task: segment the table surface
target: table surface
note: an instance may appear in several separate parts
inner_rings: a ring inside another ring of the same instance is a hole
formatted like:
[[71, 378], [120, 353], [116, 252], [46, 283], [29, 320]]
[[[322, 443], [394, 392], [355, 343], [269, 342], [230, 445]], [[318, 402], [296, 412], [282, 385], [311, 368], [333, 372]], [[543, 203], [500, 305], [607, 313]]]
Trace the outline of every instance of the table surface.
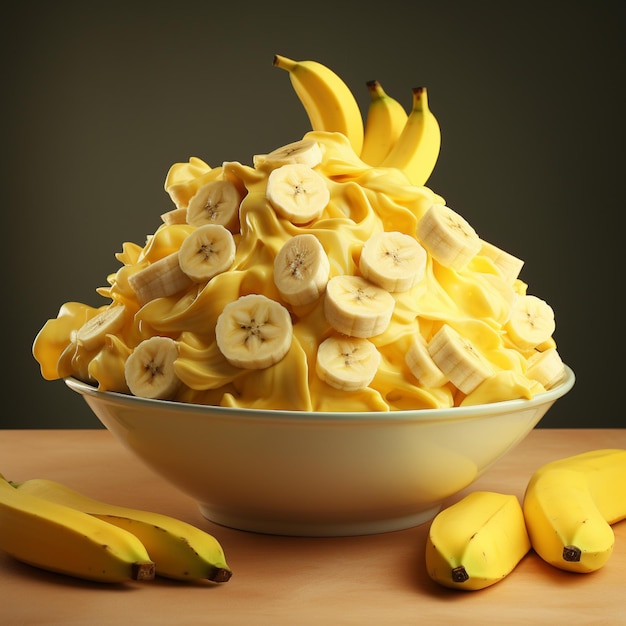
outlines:
[[[424, 549], [429, 523], [403, 531], [359, 537], [335, 538], [278, 537], [239, 531], [212, 524], [202, 517], [194, 501], [158, 477], [105, 430], [0, 430], [0, 473], [10, 480], [44, 477], [57, 480], [97, 498], [119, 504], [168, 514], [203, 528], [219, 538], [234, 573], [228, 584], [188, 583], [160, 579], [116, 585], [93, 583], [38, 570], [0, 553], [0, 623], [8, 626], [38, 624], [71, 626], [77, 624], [174, 624], [178, 626], [218, 623], [222, 625], [278, 625], [303, 626], [309, 624], [464, 624], [626, 624], [624, 597], [626, 589], [626, 521], [613, 525], [617, 542], [610, 560], [602, 569], [589, 575], [559, 571], [544, 562], [531, 550], [512, 573], [501, 582], [483, 590], [471, 592], [444, 589], [429, 579], [424, 567]], [[444, 503], [449, 505], [471, 490], [483, 489], [516, 494], [520, 499], [532, 472], [547, 461], [594, 449], [613, 447], [626, 448], [626, 429], [534, 429], [524, 441], [491, 467], [473, 486]]]

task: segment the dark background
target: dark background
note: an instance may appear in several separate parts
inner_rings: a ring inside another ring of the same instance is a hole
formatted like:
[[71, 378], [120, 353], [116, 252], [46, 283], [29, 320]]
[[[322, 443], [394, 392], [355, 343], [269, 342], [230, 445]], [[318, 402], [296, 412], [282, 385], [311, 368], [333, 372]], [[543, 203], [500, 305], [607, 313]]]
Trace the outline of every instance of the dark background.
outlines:
[[442, 125], [442, 153], [429, 184], [485, 238], [526, 260], [521, 276], [529, 285], [529, 292], [547, 300], [556, 309], [558, 350], [577, 375], [576, 387], [550, 409], [540, 427], [625, 427], [621, 357], [624, 350], [623, 266], [624, 156], [624, 3], [618, 0], [522, 2], [294, 2], [33, 2], [13, 4], [13, 18], [2, 20], [2, 185], [4, 200], [2, 309], [4, 402], [0, 426], [7, 428], [101, 427], [82, 399], [59, 381], [44, 381], [30, 351], [35, 334], [65, 301], [75, 300], [98, 306], [106, 302], [94, 292], [119, 265], [114, 256], [125, 240], [140, 243], [159, 225], [159, 214], [173, 207], [162, 186], [170, 165], [196, 155], [214, 167], [229, 159], [251, 164], [251, 156], [300, 138], [310, 127], [285, 71], [271, 66], [275, 52], [298, 60], [315, 59], [334, 69], [352, 88], [364, 111], [369, 101], [365, 81], [376, 78], [408, 107], [412, 86], [427, 85], [431, 107]]

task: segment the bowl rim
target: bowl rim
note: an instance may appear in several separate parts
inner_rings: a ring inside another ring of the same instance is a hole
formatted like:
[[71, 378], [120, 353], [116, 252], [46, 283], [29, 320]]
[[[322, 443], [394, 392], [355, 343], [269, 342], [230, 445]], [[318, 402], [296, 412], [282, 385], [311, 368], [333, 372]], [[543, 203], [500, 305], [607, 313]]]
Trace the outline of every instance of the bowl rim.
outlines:
[[421, 419], [425, 420], [449, 418], [458, 419], [478, 416], [485, 417], [490, 415], [515, 412], [526, 409], [531, 409], [547, 403], [552, 403], [570, 391], [575, 382], [574, 371], [565, 364], [565, 377], [558, 385], [529, 399], [515, 399], [485, 404], [456, 407], [385, 411], [321, 411], [315, 412], [291, 410], [217, 406], [168, 400], [156, 400], [113, 391], [101, 391], [92, 385], [71, 376], [63, 379], [69, 388], [82, 395], [118, 403], [149, 408], [157, 406], [162, 408], [175, 409], [179, 412], [210, 415], [214, 414], [240, 416], [244, 415], [254, 418], [265, 418], [300, 419], [307, 418], [330, 419], [339, 421], [368, 420], [374, 421], [382, 419], [410, 420]]

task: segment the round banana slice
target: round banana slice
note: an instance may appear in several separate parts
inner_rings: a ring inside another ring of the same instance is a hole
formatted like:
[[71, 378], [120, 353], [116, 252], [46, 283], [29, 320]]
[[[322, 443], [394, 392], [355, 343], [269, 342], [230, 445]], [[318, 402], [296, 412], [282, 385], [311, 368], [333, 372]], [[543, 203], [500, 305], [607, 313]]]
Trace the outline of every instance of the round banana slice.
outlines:
[[423, 278], [425, 272], [427, 257], [427, 253], [417, 240], [409, 235], [396, 231], [392, 232], [379, 232], [366, 241], [362, 249], [359, 264], [360, 273], [367, 279], [390, 292], [400, 292], [407, 291]]
[[217, 320], [215, 331], [218, 348], [229, 363], [235, 367], [247, 369], [264, 369], [280, 361], [287, 353], [291, 345], [293, 330], [290, 314], [281, 304], [260, 294], [245, 295], [226, 305]]
[[278, 252], [274, 262], [274, 282], [280, 294], [285, 301], [293, 305], [306, 305], [316, 301], [324, 291], [329, 278], [330, 264], [328, 257], [322, 245], [314, 235], [306, 233], [295, 236], [287, 241]]
[[435, 388], [440, 387], [448, 382], [448, 378], [435, 363], [428, 350], [428, 343], [418, 331], [413, 337], [409, 347], [405, 355], [405, 361], [411, 372], [422, 386], [429, 388]]
[[174, 363], [178, 357], [179, 352], [177, 342], [168, 337], [154, 336], [143, 341], [137, 345], [127, 359], [124, 370], [126, 382], [132, 394], [136, 396], [154, 399], [171, 399], [179, 387], [180, 381], [174, 369]]
[[504, 279], [511, 285], [519, 275], [524, 264], [524, 261], [505, 251], [487, 241], [481, 240], [481, 245], [480, 254], [489, 258], [500, 271]]
[[179, 252], [175, 251], [149, 265], [128, 277], [128, 281], [140, 304], [143, 305], [156, 298], [171, 296], [191, 286], [193, 282], [181, 269], [178, 258]]
[[505, 325], [504, 329], [512, 341], [521, 349], [531, 349], [548, 340], [554, 332], [556, 327], [554, 312], [550, 305], [542, 299], [532, 295], [520, 295], [516, 299], [512, 307], [509, 319]]
[[78, 344], [83, 346], [87, 350], [94, 350], [104, 343], [105, 338], [107, 334], [114, 334], [122, 328], [125, 322], [126, 309], [125, 305], [112, 305], [100, 312], [80, 327], [76, 334], [76, 340]]
[[562, 380], [565, 375], [565, 367], [559, 354], [555, 348], [550, 348], [542, 352], [537, 352], [527, 359], [527, 377], [542, 384], [545, 389], [550, 389]]
[[199, 226], [206, 224], [217, 224], [230, 228], [237, 222], [241, 198], [235, 185], [227, 180], [213, 180], [200, 187], [190, 200], [187, 209], [186, 222], [192, 225]]
[[322, 152], [318, 142], [311, 140], [299, 140], [278, 148], [267, 154], [253, 156], [253, 164], [255, 168], [276, 168], [288, 164], [302, 164], [310, 168], [313, 168], [322, 162]]
[[445, 323], [431, 339], [428, 344], [428, 350], [433, 360], [437, 366], [459, 390], [466, 394], [470, 393], [481, 383], [494, 373], [491, 365], [467, 338], [463, 337], [454, 329]]
[[297, 225], [305, 224], [319, 217], [327, 206], [330, 199], [330, 192], [324, 178], [308, 166], [298, 163], [284, 165], [272, 171], [268, 177], [266, 193], [266, 197], [277, 213]]
[[201, 282], [209, 280], [214, 276], [228, 269], [234, 261], [236, 252], [236, 246], [233, 236], [229, 230], [222, 225], [214, 224], [206, 224], [196, 229], [185, 238], [179, 250], [178, 260], [182, 271], [195, 282]]
[[480, 251], [482, 244], [480, 238], [470, 224], [460, 215], [445, 205], [433, 204], [419, 221], [416, 232], [418, 239], [435, 260], [442, 265], [455, 270], [461, 269]]
[[337, 331], [348, 336], [364, 338], [373, 337], [385, 331], [391, 320], [395, 304], [393, 296], [387, 291], [359, 276], [345, 275], [336, 275], [327, 282], [324, 311], [327, 322]]
[[366, 339], [360, 338], [337, 337], [331, 336], [322, 342], [318, 347], [316, 363], [316, 372], [319, 377], [328, 384], [337, 389], [349, 391], [356, 391], [367, 387], [373, 379], [377, 371], [381, 358], [380, 354], [375, 345]]

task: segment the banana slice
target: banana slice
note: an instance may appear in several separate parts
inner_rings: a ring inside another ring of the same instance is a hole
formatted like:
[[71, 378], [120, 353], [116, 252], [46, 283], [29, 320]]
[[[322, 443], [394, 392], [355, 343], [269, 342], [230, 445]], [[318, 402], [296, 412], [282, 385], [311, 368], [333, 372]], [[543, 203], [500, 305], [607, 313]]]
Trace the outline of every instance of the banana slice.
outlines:
[[505, 251], [487, 241], [481, 240], [481, 248], [479, 253], [491, 259], [501, 273], [503, 278], [511, 285], [519, 275], [524, 264], [524, 261]]
[[316, 301], [324, 291], [329, 278], [330, 264], [328, 257], [322, 245], [314, 235], [306, 233], [295, 236], [287, 241], [278, 252], [274, 262], [274, 282], [280, 294], [285, 301], [293, 305], [306, 305]]
[[405, 361], [411, 372], [422, 386], [429, 388], [435, 388], [440, 387], [448, 382], [448, 378], [435, 363], [428, 350], [428, 344], [421, 333], [417, 332], [413, 337], [405, 356]]
[[390, 292], [400, 292], [407, 291], [423, 278], [426, 266], [427, 254], [425, 250], [415, 238], [403, 233], [395, 231], [391, 232], [381, 232], [374, 235], [367, 240], [362, 249], [359, 264], [360, 271], [363, 276], [380, 287]]
[[324, 311], [327, 322], [337, 331], [351, 337], [367, 338], [375, 336], [385, 331], [391, 320], [395, 304], [393, 296], [387, 291], [359, 276], [347, 275], [337, 275], [330, 279], [327, 284]]
[[278, 148], [267, 154], [253, 156], [253, 164], [255, 168], [275, 168], [290, 164], [301, 164], [313, 169], [322, 162], [322, 152], [318, 142], [311, 140], [299, 140]]
[[133, 395], [146, 398], [157, 399], [171, 399], [179, 387], [180, 381], [174, 370], [174, 363], [178, 357], [179, 352], [177, 342], [168, 337], [154, 336], [140, 342], [126, 360], [124, 372], [127, 385]]
[[519, 295], [515, 301], [512, 307], [509, 319], [504, 328], [511, 340], [522, 349], [530, 349], [534, 348], [550, 338], [554, 332], [556, 326], [554, 312], [550, 305], [542, 299], [532, 295]]
[[126, 309], [125, 305], [112, 305], [100, 312], [80, 327], [76, 334], [76, 340], [78, 344], [83, 346], [87, 350], [94, 350], [104, 343], [105, 338], [107, 334], [114, 334], [122, 328], [125, 322]]
[[318, 347], [316, 365], [316, 374], [328, 384], [337, 389], [349, 391], [356, 391], [367, 387], [373, 379], [377, 371], [381, 358], [380, 354], [375, 345], [368, 340], [363, 338], [336, 337], [332, 336], [323, 341]]
[[330, 199], [330, 192], [323, 177], [315, 171], [306, 165], [297, 163], [284, 165], [272, 171], [268, 177], [266, 193], [267, 199], [279, 215], [289, 220], [296, 225], [305, 224], [319, 217], [327, 206]]
[[550, 389], [561, 381], [565, 375], [565, 367], [559, 354], [555, 348], [550, 348], [542, 352], [537, 352], [527, 359], [527, 377], [542, 384], [546, 389]]
[[183, 224], [187, 223], [187, 208], [181, 207], [170, 210], [164, 213], [160, 216], [164, 224], [168, 225]]
[[197, 226], [208, 224], [217, 224], [231, 229], [238, 219], [238, 215], [241, 199], [235, 184], [227, 180], [213, 180], [200, 187], [193, 197], [188, 202], [186, 219], [187, 223]]
[[470, 224], [460, 215], [445, 205], [433, 204], [423, 216], [417, 225], [417, 236], [421, 243], [437, 262], [444, 266], [457, 270], [461, 269], [480, 251], [482, 244], [480, 238]]
[[128, 281], [140, 304], [142, 305], [158, 297], [165, 297], [170, 296], [190, 287], [194, 283], [181, 269], [178, 257], [178, 250], [152, 263], [143, 269], [129, 276]]
[[217, 346], [228, 362], [235, 367], [247, 369], [264, 369], [280, 361], [287, 353], [291, 345], [293, 330], [291, 319], [288, 310], [279, 303], [260, 294], [245, 295], [226, 305], [217, 320], [215, 331]]
[[454, 329], [445, 323], [431, 339], [428, 344], [428, 350], [433, 360], [438, 367], [459, 390], [466, 394], [470, 393], [481, 383], [494, 373], [491, 365], [467, 338], [463, 337]]
[[196, 229], [185, 238], [179, 250], [178, 259], [182, 271], [192, 280], [196, 282], [208, 281], [214, 276], [228, 269], [234, 261], [236, 252], [236, 245], [232, 233], [222, 225], [214, 224], [206, 224]]

